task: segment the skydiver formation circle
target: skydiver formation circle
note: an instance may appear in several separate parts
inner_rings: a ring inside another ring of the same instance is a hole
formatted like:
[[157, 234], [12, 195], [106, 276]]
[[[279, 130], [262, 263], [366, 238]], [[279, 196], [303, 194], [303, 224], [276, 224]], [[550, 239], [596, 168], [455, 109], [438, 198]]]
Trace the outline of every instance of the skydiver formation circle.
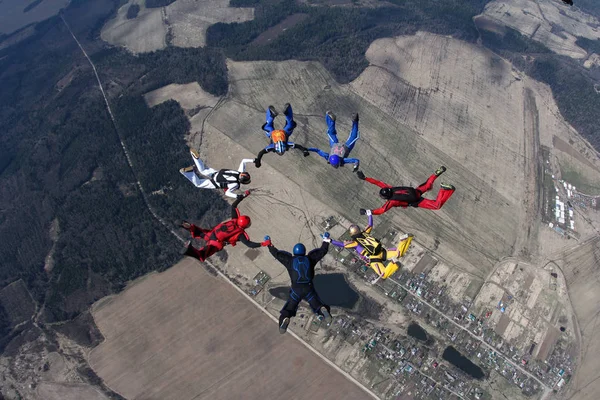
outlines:
[[[306, 148], [289, 140], [296, 126], [291, 105], [287, 103], [284, 107], [285, 125], [282, 130], [275, 129], [274, 123], [278, 113], [272, 104], [266, 109], [266, 122], [261, 126], [270, 143], [253, 159], [243, 159], [237, 170], [224, 169], [216, 170], [206, 166], [195, 149], [190, 150], [194, 165], [180, 169], [180, 173], [197, 187], [203, 189], [223, 189], [225, 196], [235, 199], [231, 206], [231, 218], [209, 229], [205, 229], [186, 221], [181, 222], [181, 227], [189, 231], [192, 237], [204, 240], [205, 246], [197, 250], [189, 240], [186, 244], [185, 255], [203, 261], [228, 245], [235, 246], [238, 240], [250, 248], [268, 247], [270, 254], [287, 268], [291, 283], [288, 300], [280, 311], [279, 332], [285, 334], [291, 318], [295, 316], [300, 303], [303, 299], [307, 301], [313, 311], [329, 325], [332, 320], [329, 306], [322, 302], [313, 285], [316, 264], [327, 254], [330, 244], [341, 248], [354, 249], [358, 255], [378, 276], [377, 280], [388, 278], [401, 268], [398, 260], [405, 255], [413, 239], [412, 233], [401, 236], [395, 248], [385, 248], [380, 239], [371, 236], [374, 215], [380, 215], [394, 207], [416, 207], [438, 211], [456, 190], [453, 185], [442, 182], [436, 200], [424, 198], [423, 194], [431, 190], [436, 179], [447, 170], [444, 166], [440, 167], [419, 187], [393, 186], [367, 176], [359, 170], [360, 160], [349, 156], [360, 137], [358, 113], [352, 115], [352, 128], [346, 141], [341, 144], [337, 138], [336, 115], [330, 111], [324, 113], [330, 147], [328, 152], [315, 148]], [[359, 214], [368, 216], [368, 225], [363, 229], [353, 223], [349, 228], [350, 240], [340, 241], [332, 239], [327, 231], [321, 235], [323, 245], [307, 253], [304, 245], [300, 242], [294, 246], [292, 253], [277, 249], [267, 235], [262, 242], [252, 242], [245, 230], [251, 225], [251, 217], [239, 213], [238, 204], [252, 193], [248, 189], [242, 194], [236, 194], [242, 185], [251, 184], [251, 178], [245, 166], [251, 162], [260, 169], [262, 157], [266, 154], [272, 152], [282, 156], [290, 149], [299, 149], [305, 158], [314, 151], [335, 169], [353, 163], [353, 171], [358, 178], [379, 187], [379, 195], [386, 202], [376, 210], [360, 209]]]

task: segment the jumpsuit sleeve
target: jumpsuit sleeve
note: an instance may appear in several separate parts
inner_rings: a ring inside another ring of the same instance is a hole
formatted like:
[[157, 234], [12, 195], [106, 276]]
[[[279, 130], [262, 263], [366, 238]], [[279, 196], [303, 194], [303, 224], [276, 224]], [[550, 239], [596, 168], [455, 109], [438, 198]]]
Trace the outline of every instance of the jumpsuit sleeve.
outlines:
[[237, 195], [232, 191], [239, 189], [240, 185], [237, 183], [233, 183], [229, 184], [225, 193], [226, 196], [232, 198], [236, 198], [237, 200]]
[[342, 247], [344, 247], [344, 243], [339, 241], [335, 240], [332, 239], [330, 243], [335, 246], [338, 247], [344, 248]]
[[272, 246], [274, 245], [268, 246], [269, 251], [273, 257], [286, 267], [286, 269], [291, 267], [292, 261], [293, 256], [289, 253], [284, 251], [281, 251], [274, 246]]
[[400, 202], [392, 200], [387, 200], [380, 208], [374, 209], [372, 211], [372, 215], [380, 215], [384, 213], [393, 207], [398, 206], [400, 206]]
[[237, 198], [231, 206], [231, 218], [238, 218], [240, 215], [240, 213], [237, 207], [238, 207], [239, 203], [245, 198], [241, 197], [243, 198]]
[[[346, 164], [350, 164], [348, 163], [355, 164], [355, 168], [358, 168], [360, 164], [360, 160], [359, 159], [351, 158], [344, 158], [343, 161]], [[366, 178], [366, 180], [370, 179], [371, 178]]]
[[261, 247], [261, 243], [254, 242], [250, 240], [248, 235], [245, 232], [239, 236], [238, 240], [245, 245], [250, 248], [257, 248]]
[[261, 160], [263, 156], [263, 155], [270, 151], [272, 151], [272, 149], [266, 148], [262, 150], [257, 154], [256, 160], [259, 164]]
[[330, 159], [329, 158], [329, 154], [317, 148], [308, 148], [307, 151], [310, 151], [318, 153], [318, 155], [322, 157], [326, 160]]
[[370, 215], [368, 217], [368, 225], [365, 230], [364, 232], [367, 232], [365, 233], [370, 234], [373, 228], [373, 217], [374, 216]]
[[320, 248], [312, 250], [312, 251], [308, 253], [307, 257], [308, 257], [312, 265], [314, 265], [320, 261], [327, 253], [329, 249], [329, 243], [327, 242], [323, 242]]
[[240, 164], [238, 170], [238, 172], [245, 172], [245, 167], [247, 163], [251, 163], [254, 162], [254, 159], [243, 159]]
[[393, 186], [384, 183], [380, 181], [376, 180], [372, 178], [367, 177], [365, 180], [370, 183], [375, 185], [381, 188], [390, 188]]
[[[347, 244], [343, 244], [343, 247], [346, 248], [354, 248], [358, 246], [359, 245], [357, 241], [353, 241], [353, 242]], [[333, 241], [332, 242], [333, 244]]]

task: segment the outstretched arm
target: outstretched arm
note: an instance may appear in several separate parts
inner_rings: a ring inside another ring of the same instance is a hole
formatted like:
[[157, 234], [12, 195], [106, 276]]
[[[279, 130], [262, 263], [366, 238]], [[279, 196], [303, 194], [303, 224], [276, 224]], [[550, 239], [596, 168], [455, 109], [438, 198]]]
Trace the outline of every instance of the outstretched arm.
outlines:
[[260, 151], [257, 156], [254, 160], [255, 166], [258, 168], [260, 168], [261, 164], [261, 160], [264, 154], [265, 154], [270, 151], [272, 151], [272, 148], [266, 147], [266, 148]]
[[325, 241], [324, 240], [320, 248], [315, 249], [309, 252], [307, 256], [313, 265], [320, 261], [327, 253], [329, 248], [329, 243]]
[[281, 251], [273, 245], [268, 246], [268, 247], [270, 254], [287, 268], [291, 265], [293, 257], [289, 252]]
[[240, 164], [238, 170], [238, 172], [245, 172], [245, 167], [247, 163], [253, 162], [256, 160], [252, 159], [243, 159]]
[[237, 197], [236, 195], [236, 200], [232, 203], [231, 208], [231, 218], [238, 218], [240, 215], [238, 208], [237, 208], [239, 204], [244, 198], [245, 197]]
[[350, 164], [348, 163], [354, 164], [354, 171], [358, 170], [358, 169], [360, 165], [360, 161], [359, 159], [351, 158], [344, 158], [343, 161], [346, 164]]
[[371, 211], [372, 215], [380, 215], [384, 213], [390, 209], [395, 206], [393, 202], [388, 200], [380, 207]]
[[373, 218], [372, 214], [369, 214], [368, 217], [368, 225], [365, 231], [368, 234], [370, 234], [373, 228]]
[[308, 149], [303, 146], [292, 142], [288, 142], [288, 149], [290, 148], [294, 148], [299, 150], [303, 152], [304, 157], [308, 156], [309, 154]]
[[235, 190], [239, 189], [240, 185], [237, 183], [233, 183], [229, 184], [226, 191], [225, 192], [225, 196], [237, 199], [238, 197], [239, 196], [234, 193]]
[[317, 148], [309, 148], [306, 150], [318, 153], [318, 155], [322, 157], [326, 160], [328, 161], [329, 157], [329, 154]]
[[250, 248], [258, 248], [262, 246], [262, 244], [260, 243], [251, 241], [248, 236], [247, 233], [242, 233], [244, 234], [240, 235], [239, 240], [241, 242], [245, 245]]
[[375, 185], [381, 188], [391, 188], [392, 186], [372, 178], [366, 177], [365, 180], [370, 183]]

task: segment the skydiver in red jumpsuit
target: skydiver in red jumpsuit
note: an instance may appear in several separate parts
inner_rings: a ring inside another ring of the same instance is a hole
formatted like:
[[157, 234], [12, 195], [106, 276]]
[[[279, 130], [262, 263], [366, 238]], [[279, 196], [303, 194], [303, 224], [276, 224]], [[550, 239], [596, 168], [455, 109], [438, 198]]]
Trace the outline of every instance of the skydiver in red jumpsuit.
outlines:
[[267, 246], [271, 243], [268, 239], [260, 243], [250, 241], [248, 235], [245, 231], [251, 224], [250, 218], [245, 215], [241, 215], [237, 207], [242, 200], [249, 195], [249, 191], [246, 191], [244, 196], [237, 198], [231, 206], [231, 219], [221, 223], [211, 229], [203, 229], [184, 220], [181, 225], [184, 229], [189, 230], [193, 238], [198, 238], [202, 239], [206, 242], [205, 246], [200, 249], [196, 249], [189, 240], [186, 244], [187, 248], [184, 255], [203, 261], [217, 252], [223, 249], [225, 245], [229, 244], [233, 246], [239, 241], [251, 248], [257, 248], [263, 246]]
[[357, 175], [359, 179], [364, 180], [380, 187], [380, 197], [387, 200], [384, 205], [377, 209], [371, 210], [360, 209], [360, 214], [365, 215], [379, 215], [384, 213], [393, 207], [401, 207], [405, 208], [409, 206], [435, 210], [440, 209], [447, 200], [451, 197], [455, 190], [453, 185], [443, 183], [435, 201], [421, 197], [424, 193], [432, 189], [434, 181], [447, 169], [443, 166], [435, 171], [427, 180], [426, 182], [416, 188], [410, 187], [395, 187], [379, 181], [372, 178], [366, 177], [362, 171], [358, 171]]

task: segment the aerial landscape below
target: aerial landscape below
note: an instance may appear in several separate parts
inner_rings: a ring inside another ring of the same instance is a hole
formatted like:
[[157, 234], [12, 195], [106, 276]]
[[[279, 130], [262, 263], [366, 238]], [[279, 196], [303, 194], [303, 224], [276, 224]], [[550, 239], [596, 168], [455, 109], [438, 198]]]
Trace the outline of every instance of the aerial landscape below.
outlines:
[[25, 3], [0, 2], [0, 305], [0, 398], [41, 400], [174, 399], [490, 399], [593, 400], [598, 398], [600, 279], [600, 4], [590, 0], [229, 0], [225, 1], [153, 0], [37, 0]]

